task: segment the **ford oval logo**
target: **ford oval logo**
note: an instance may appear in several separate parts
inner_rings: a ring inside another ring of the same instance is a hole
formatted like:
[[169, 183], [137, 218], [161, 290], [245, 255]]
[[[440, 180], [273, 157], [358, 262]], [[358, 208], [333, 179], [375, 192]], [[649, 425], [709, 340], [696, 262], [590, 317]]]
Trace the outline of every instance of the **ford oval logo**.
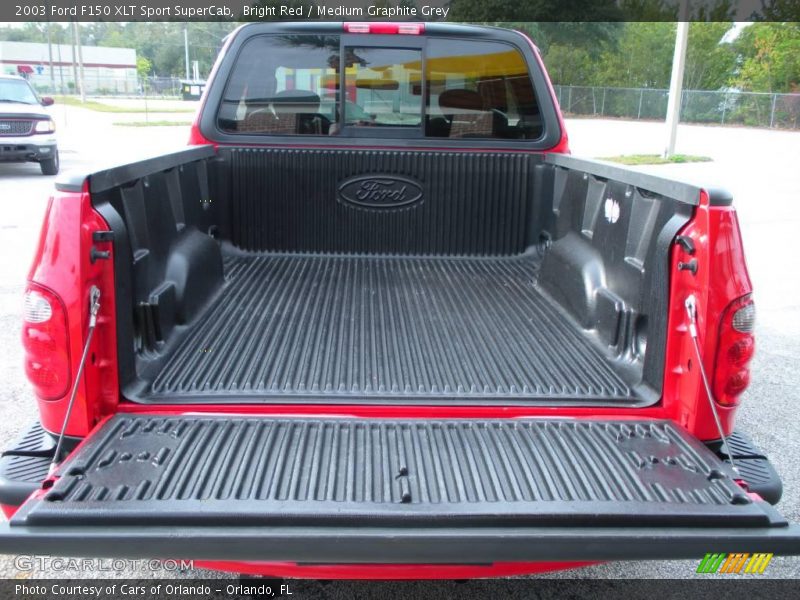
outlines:
[[423, 192], [419, 183], [407, 177], [388, 175], [361, 175], [346, 179], [339, 186], [339, 197], [345, 203], [360, 207], [389, 209], [409, 206], [421, 200], [423, 196]]

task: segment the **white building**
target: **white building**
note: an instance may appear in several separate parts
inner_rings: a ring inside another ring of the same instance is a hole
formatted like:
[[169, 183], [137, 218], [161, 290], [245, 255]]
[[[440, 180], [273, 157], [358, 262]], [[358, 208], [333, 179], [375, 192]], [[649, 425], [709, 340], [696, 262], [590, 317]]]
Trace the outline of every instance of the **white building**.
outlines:
[[[52, 58], [54, 90], [50, 90], [50, 57], [47, 44], [22, 42], [0, 41], [0, 73], [26, 76], [39, 91], [57, 92], [62, 90], [68, 92], [78, 90], [75, 78], [77, 59], [73, 60], [71, 44], [52, 44]], [[84, 71], [84, 79], [87, 93], [133, 93], [137, 91], [136, 50], [129, 48], [82, 46], [82, 55]]]

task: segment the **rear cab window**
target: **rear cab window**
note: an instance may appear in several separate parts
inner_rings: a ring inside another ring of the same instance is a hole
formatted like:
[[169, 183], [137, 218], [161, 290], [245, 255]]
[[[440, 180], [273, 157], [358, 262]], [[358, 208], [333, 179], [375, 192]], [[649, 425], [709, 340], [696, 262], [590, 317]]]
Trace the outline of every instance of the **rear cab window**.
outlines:
[[419, 49], [345, 46], [345, 54], [348, 63], [345, 69], [345, 99], [344, 110], [346, 126], [395, 127], [419, 129], [422, 118], [422, 96], [413, 92], [413, 80], [419, 80], [422, 55]]
[[537, 99], [525, 60], [518, 50], [506, 44], [496, 42], [441, 39], [430, 39], [427, 48], [426, 81], [428, 86], [426, 108], [426, 135], [430, 137], [448, 137], [453, 138], [476, 137], [507, 139], [537, 139], [543, 134]]
[[217, 125], [221, 131], [232, 133], [287, 135], [328, 135], [332, 124], [338, 121], [336, 93], [339, 69], [339, 36], [311, 36], [265, 35], [249, 39], [235, 62], [220, 102], [217, 117]]
[[225, 134], [255, 136], [378, 137], [383, 138], [526, 141], [541, 139], [544, 132], [539, 100], [525, 57], [516, 46], [502, 41], [406, 36], [392, 36], [391, 44], [380, 36], [358, 35], [262, 34], [247, 38], [236, 56], [219, 102], [215, 121], [217, 129]]

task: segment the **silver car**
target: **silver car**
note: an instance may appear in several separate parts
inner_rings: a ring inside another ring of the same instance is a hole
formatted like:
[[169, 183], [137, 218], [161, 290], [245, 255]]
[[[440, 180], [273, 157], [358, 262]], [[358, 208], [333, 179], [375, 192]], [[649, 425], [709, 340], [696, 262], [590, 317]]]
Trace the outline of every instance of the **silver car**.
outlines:
[[55, 123], [45, 108], [53, 104], [53, 98], [39, 97], [28, 81], [20, 77], [0, 75], [0, 162], [38, 162], [43, 175], [57, 175], [60, 166], [55, 129]]

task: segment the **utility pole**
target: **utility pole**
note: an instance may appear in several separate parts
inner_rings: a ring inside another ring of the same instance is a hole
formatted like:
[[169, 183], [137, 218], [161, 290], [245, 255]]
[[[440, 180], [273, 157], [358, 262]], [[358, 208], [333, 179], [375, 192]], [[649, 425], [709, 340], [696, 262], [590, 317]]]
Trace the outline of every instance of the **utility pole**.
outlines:
[[666, 119], [667, 141], [664, 153], [664, 158], [668, 158], [674, 155], [677, 133], [677, 129], [680, 119], [681, 99], [689, 28], [688, 15], [688, 0], [681, 0], [681, 4], [677, 26], [676, 40], [672, 68]]
[[72, 64], [74, 92], [78, 92], [78, 83], [77, 60], [76, 41], [77, 33], [74, 21], [71, 28], [72, 29], [71, 44], [71, 60]]
[[82, 56], [82, 49], [80, 36], [77, 21], [73, 21], [73, 30], [77, 45], [78, 68], [79, 78], [79, 82], [78, 82], [82, 104], [86, 102], [85, 84], [84, 75], [84, 70]]
[[64, 65], [62, 55], [63, 28], [59, 25], [59, 31], [57, 43], [57, 48], [59, 68], [60, 92], [62, 95], [65, 94], [64, 77]]
[[49, 71], [50, 89], [50, 93], [55, 93], [55, 84], [53, 64], [53, 56], [52, 39], [51, 24], [49, 21], [46, 23], [47, 31], [48, 54], [49, 62]]
[[189, 80], [190, 78], [190, 67], [189, 56], [188, 33], [188, 28], [185, 24], [184, 29], [184, 35], [185, 57], [185, 71], [186, 79]]

